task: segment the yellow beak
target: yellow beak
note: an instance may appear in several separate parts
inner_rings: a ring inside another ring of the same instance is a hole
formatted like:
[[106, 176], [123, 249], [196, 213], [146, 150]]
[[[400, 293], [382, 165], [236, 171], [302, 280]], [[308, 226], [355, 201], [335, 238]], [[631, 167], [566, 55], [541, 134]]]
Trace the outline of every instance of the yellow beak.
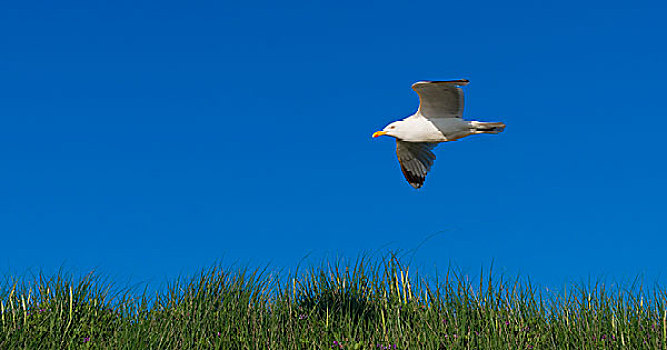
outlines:
[[385, 135], [388, 133], [384, 131], [378, 131], [372, 134], [373, 139], [374, 138], [378, 137], [379, 136]]

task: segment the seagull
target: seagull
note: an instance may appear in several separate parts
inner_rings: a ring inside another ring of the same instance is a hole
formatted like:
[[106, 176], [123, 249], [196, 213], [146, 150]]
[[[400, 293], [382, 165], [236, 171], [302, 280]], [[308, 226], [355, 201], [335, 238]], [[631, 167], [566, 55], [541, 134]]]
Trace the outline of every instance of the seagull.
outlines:
[[383, 130], [375, 132], [372, 136], [374, 138], [384, 135], [396, 138], [397, 144], [396, 151], [402, 172], [410, 185], [416, 189], [421, 188], [430, 169], [436, 157], [433, 151], [438, 143], [453, 141], [470, 135], [483, 133], [496, 134], [504, 130], [505, 124], [501, 122], [491, 122], [467, 121], [462, 119], [464, 104], [463, 92], [461, 88], [470, 82], [465, 79], [446, 81], [420, 81], [413, 84], [412, 89], [419, 95], [420, 103], [417, 112], [407, 118], [390, 123]]

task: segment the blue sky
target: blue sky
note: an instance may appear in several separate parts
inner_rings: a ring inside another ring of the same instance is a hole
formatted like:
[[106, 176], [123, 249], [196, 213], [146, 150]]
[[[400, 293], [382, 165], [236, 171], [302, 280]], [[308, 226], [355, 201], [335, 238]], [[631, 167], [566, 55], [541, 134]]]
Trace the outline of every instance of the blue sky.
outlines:
[[[455, 2], [392, 3], [388, 2], [206, 2], [99, 1], [13, 2], [0, 4], [0, 228], [3, 244], [0, 269], [15, 275], [31, 270], [53, 271], [63, 265], [80, 273], [95, 269], [114, 279], [156, 283], [223, 261], [292, 268], [303, 258], [355, 257], [362, 252], [409, 251], [431, 236], [412, 258], [415, 266], [427, 270], [452, 264], [474, 274], [493, 261], [496, 271], [523, 274], [546, 286], [594, 278], [628, 282], [638, 275], [665, 282], [665, 198], [667, 194], [664, 136], [666, 68], [664, 5], [641, 2]], [[499, 135], [479, 135], [437, 147], [435, 164], [423, 188], [417, 192], [403, 180], [390, 138], [371, 139], [371, 133], [414, 112], [419, 101], [409, 86], [415, 81], [467, 78], [465, 118], [507, 123], [507, 130]]]

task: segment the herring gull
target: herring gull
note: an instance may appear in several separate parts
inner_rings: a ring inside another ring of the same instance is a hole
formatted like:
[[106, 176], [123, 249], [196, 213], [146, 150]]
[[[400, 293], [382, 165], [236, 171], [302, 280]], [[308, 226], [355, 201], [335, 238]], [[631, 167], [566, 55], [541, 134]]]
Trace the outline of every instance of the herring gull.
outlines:
[[373, 134], [373, 138], [384, 135], [396, 138], [397, 144], [396, 151], [402, 172], [410, 185], [417, 189], [422, 187], [426, 176], [436, 157], [432, 150], [439, 143], [457, 140], [470, 135], [484, 133], [496, 134], [504, 130], [505, 124], [501, 122], [491, 122], [467, 121], [462, 119], [464, 104], [463, 90], [459, 87], [467, 85], [469, 81], [465, 79], [448, 81], [420, 81], [413, 84], [412, 88], [419, 96], [420, 104], [416, 113], [404, 119], [390, 123], [382, 131], [378, 131]]

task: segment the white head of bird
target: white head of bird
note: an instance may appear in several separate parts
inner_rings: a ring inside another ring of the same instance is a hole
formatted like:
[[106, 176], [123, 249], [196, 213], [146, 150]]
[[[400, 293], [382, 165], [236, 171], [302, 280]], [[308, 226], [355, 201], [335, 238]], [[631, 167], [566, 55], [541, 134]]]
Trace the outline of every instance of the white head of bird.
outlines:
[[[399, 140], [415, 142], [433, 141], [437, 141], [437, 136], [433, 133], [438, 131], [429, 121], [424, 118], [409, 118], [400, 120], [390, 123], [381, 131], [375, 132], [372, 136], [373, 138], [384, 135], [393, 137]], [[436, 136], [436, 140], [432, 138]]]
[[374, 138], [384, 135], [394, 137], [400, 139], [404, 139], [403, 134], [406, 130], [402, 127], [405, 122], [406, 121], [401, 120], [390, 123], [381, 131], [376, 132], [371, 136]]

